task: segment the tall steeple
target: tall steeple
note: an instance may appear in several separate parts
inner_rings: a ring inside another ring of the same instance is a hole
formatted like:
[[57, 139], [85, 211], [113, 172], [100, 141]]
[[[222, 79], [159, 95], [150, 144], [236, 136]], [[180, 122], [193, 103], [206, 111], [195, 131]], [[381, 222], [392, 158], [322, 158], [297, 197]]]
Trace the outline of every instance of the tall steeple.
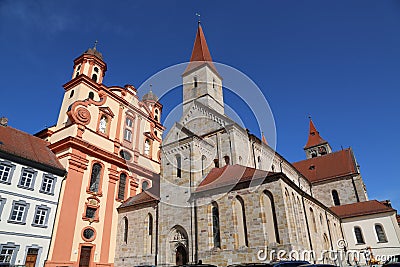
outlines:
[[205, 37], [201, 24], [199, 21], [190, 61], [186, 69], [182, 75], [183, 81], [183, 105], [184, 113], [188, 106], [193, 100], [198, 101], [204, 105], [224, 115], [224, 107], [222, 89], [222, 79], [217, 70], [213, 62]]
[[332, 152], [332, 150], [328, 142], [321, 137], [314, 124], [310, 116], [309, 127], [309, 134], [307, 142], [304, 148], [307, 158], [310, 158], [324, 155]]
[[200, 22], [198, 22], [198, 27], [195, 40], [193, 47], [192, 54], [190, 60], [190, 62], [187, 67], [183, 75], [205, 64], [208, 64], [212, 70], [216, 72], [217, 75], [219, 73], [218, 72], [214, 64], [208, 47], [202, 27]]

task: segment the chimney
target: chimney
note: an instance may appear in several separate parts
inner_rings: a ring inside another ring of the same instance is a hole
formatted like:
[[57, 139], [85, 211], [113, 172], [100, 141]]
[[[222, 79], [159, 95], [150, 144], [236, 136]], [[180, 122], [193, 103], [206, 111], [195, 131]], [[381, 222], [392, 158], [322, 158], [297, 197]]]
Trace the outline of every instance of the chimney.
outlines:
[[7, 126], [8, 122], [8, 118], [4, 117], [1, 117], [0, 120], [0, 126], [5, 126], [3, 127]]

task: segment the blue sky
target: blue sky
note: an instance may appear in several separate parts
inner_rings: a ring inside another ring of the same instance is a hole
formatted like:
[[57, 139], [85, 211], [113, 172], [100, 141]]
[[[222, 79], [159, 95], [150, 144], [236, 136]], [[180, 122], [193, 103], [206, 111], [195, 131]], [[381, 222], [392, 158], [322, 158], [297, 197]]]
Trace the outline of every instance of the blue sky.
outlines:
[[[196, 12], [201, 14], [203, 28], [214, 60], [235, 67], [247, 75], [261, 88], [273, 112], [277, 129], [277, 150], [291, 162], [304, 159], [303, 147], [307, 141], [308, 123], [307, 115], [311, 114], [318, 130], [335, 150], [350, 146], [354, 149], [371, 199], [391, 199], [395, 208], [400, 209], [399, 178], [398, 170], [400, 145], [398, 140], [400, 107], [400, 1], [298, 1], [294, 0], [270, 1], [127, 1], [92, 1], [0, 0], [0, 37], [1, 79], [0, 116], [8, 117], [10, 126], [33, 133], [56, 122], [63, 93], [62, 85], [70, 79], [74, 59], [99, 39], [98, 48], [103, 54], [108, 67], [104, 83], [108, 85], [122, 85], [130, 83], [138, 87], [153, 74], [166, 67], [189, 60], [196, 29]], [[177, 97], [165, 99], [165, 110], [181, 98]], [[226, 102], [234, 100], [227, 97]]]

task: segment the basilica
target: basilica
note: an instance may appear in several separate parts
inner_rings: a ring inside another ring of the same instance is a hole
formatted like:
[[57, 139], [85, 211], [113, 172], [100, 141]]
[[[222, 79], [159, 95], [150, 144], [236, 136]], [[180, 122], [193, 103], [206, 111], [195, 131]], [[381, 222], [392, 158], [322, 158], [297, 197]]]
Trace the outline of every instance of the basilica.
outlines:
[[[347, 240], [345, 249], [353, 247], [360, 250], [370, 245], [366, 233], [372, 231], [382, 240], [374, 238], [373, 246], [377, 248], [384, 241], [399, 246], [400, 232], [396, 219], [396, 213], [389, 204], [376, 201], [370, 202], [352, 148], [334, 152], [328, 142], [321, 137], [311, 118], [307, 143], [304, 148], [306, 160], [291, 163], [269, 146], [265, 137], [259, 138], [240, 126], [225, 114], [222, 78], [212, 60], [202, 27], [199, 23], [189, 64], [182, 75], [183, 93], [183, 115], [168, 132], [161, 145], [161, 179], [150, 189], [128, 199], [118, 208], [118, 226], [115, 265], [119, 267], [146, 264], [168, 264], [179, 265], [198, 261], [224, 266], [231, 264], [260, 261], [260, 251], [269, 255], [271, 251], [312, 251], [316, 254], [309, 261], [340, 264], [337, 260], [329, 259], [323, 251], [337, 251], [344, 248], [338, 240]], [[371, 229], [363, 228], [363, 216], [372, 215], [388, 218], [388, 225], [376, 224], [379, 220], [373, 219]], [[343, 217], [361, 220], [348, 230], [343, 221]], [[361, 203], [365, 204], [361, 210], [356, 206]], [[374, 211], [368, 209], [374, 203]]]

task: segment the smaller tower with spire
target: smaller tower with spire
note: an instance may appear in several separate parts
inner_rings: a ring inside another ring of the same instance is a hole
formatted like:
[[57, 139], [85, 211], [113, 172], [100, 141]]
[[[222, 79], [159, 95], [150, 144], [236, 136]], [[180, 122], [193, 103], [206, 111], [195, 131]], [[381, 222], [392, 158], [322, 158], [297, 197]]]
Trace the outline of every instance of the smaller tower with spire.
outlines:
[[311, 118], [312, 117], [309, 117], [310, 121], [309, 122], [309, 133], [308, 140], [304, 148], [306, 155], [307, 159], [332, 153], [332, 151], [331, 147], [328, 142], [323, 139], [320, 135], [315, 126]]

